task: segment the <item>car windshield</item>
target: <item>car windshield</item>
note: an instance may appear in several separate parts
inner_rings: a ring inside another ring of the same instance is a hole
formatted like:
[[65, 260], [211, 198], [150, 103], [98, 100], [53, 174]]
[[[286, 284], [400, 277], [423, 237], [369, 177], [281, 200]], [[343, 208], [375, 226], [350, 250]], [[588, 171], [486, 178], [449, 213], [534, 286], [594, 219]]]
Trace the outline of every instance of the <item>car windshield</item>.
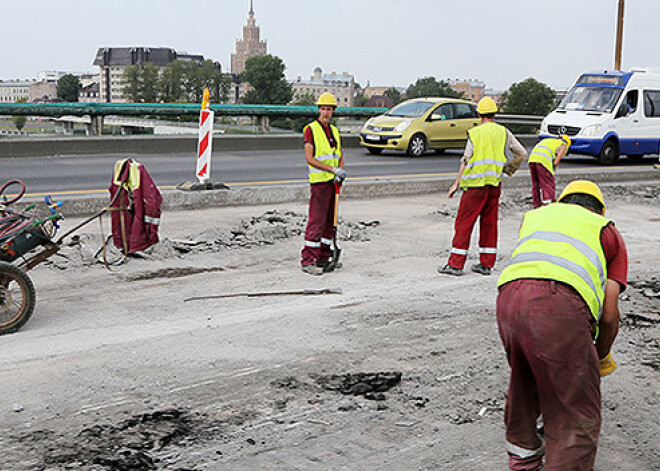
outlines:
[[578, 87], [574, 87], [562, 101], [557, 109], [562, 110], [575, 110], [601, 112], [607, 113], [611, 112], [614, 108], [622, 91], [621, 89], [609, 87], [601, 87], [582, 86]]
[[416, 118], [422, 116], [429, 108], [433, 106], [433, 103], [429, 102], [409, 102], [398, 105], [387, 112], [386, 115], [394, 117], [401, 117]]

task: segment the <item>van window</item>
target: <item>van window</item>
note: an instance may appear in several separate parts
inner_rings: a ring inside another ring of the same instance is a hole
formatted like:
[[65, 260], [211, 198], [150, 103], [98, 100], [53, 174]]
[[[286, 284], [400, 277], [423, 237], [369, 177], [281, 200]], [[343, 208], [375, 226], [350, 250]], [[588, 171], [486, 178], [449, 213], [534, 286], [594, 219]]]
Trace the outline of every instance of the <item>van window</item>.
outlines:
[[660, 91], [644, 91], [644, 113], [646, 117], [660, 117]]
[[635, 113], [637, 109], [638, 99], [639, 94], [637, 90], [630, 90], [626, 95], [617, 112], [616, 118], [628, 116]]
[[609, 113], [613, 110], [621, 94], [622, 90], [617, 88], [607, 87], [576, 86], [567, 94], [558, 107], [561, 110], [575, 110], [601, 112]]

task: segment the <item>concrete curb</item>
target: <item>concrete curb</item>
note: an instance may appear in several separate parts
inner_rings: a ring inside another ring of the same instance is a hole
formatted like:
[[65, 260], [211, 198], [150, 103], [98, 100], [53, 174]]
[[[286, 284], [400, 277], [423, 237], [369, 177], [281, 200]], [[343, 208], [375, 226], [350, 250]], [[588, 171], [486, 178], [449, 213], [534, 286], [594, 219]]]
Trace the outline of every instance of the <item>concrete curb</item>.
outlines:
[[[283, 186], [265, 186], [235, 187], [234, 189], [199, 192], [185, 192], [176, 190], [164, 192], [162, 209], [166, 211], [177, 210], [189, 210], [224, 207], [250, 206], [289, 203], [305, 203], [309, 197], [309, 188], [307, 184], [296, 184]], [[453, 182], [454, 176], [413, 179], [375, 179], [371, 181], [354, 181], [348, 180], [342, 191], [342, 199], [372, 199], [437, 193], [444, 196]], [[561, 188], [574, 179], [588, 179], [601, 184], [608, 184], [628, 182], [660, 182], [660, 171], [654, 172], [644, 169], [635, 171], [610, 172], [578, 170], [557, 174], [557, 187]], [[107, 198], [98, 197], [64, 199], [62, 212], [67, 216], [87, 216], [100, 210], [109, 203]], [[522, 171], [513, 177], [504, 177], [503, 188], [531, 188], [531, 182], [528, 171]]]

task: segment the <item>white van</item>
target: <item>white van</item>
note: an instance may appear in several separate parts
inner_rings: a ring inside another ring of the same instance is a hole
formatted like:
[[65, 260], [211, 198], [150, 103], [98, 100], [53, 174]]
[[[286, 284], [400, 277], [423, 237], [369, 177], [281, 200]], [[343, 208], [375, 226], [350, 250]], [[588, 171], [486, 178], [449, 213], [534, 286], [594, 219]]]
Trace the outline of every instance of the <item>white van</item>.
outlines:
[[542, 121], [540, 137], [543, 138], [566, 134], [572, 139], [570, 153], [583, 154], [595, 156], [602, 164], [611, 164], [616, 162], [621, 154], [631, 159], [640, 159], [646, 154], [658, 154], [660, 145], [660, 74], [644, 69], [631, 69], [630, 72], [608, 71], [583, 74], [556, 109]]

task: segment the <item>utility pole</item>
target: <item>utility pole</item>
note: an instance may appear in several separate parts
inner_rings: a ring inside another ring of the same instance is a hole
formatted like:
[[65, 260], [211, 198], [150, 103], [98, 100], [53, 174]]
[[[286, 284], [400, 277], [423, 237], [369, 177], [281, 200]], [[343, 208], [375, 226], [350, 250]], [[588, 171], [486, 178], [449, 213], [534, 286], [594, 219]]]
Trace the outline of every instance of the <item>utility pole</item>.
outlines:
[[616, 35], [615, 58], [615, 65], [614, 63], [615, 70], [621, 70], [621, 62], [622, 48], [623, 34], [624, 12], [625, 0], [619, 0], [618, 7], [617, 33]]

